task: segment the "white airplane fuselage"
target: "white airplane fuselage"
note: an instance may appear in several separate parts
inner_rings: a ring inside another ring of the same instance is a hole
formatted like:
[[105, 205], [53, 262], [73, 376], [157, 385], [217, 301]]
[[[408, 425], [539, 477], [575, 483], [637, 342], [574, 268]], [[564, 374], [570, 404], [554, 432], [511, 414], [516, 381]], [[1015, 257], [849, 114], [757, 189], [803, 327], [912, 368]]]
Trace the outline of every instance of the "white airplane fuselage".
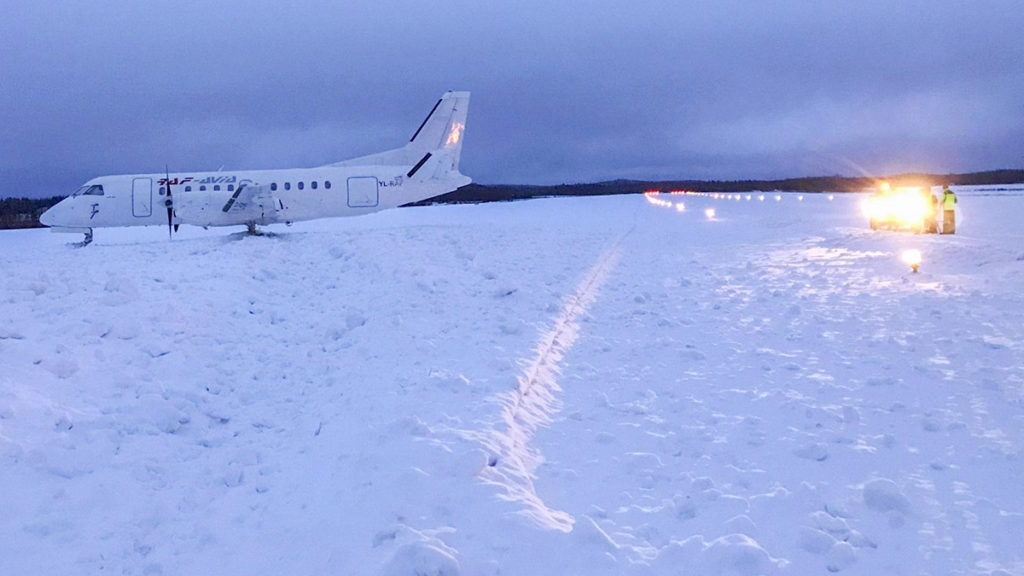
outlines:
[[355, 216], [395, 207], [447, 193], [453, 189], [451, 183], [441, 180], [414, 181], [406, 176], [408, 166], [375, 166], [362, 168], [321, 168], [251, 171], [120, 175], [97, 177], [84, 186], [103, 186], [103, 195], [80, 195], [67, 198], [49, 210], [47, 220], [65, 222], [72, 227], [92, 228], [149, 225], [167, 225], [165, 181], [170, 180], [175, 223], [208, 226], [240, 225], [247, 222], [232, 217], [221, 210], [240, 185], [270, 185], [279, 201], [276, 218], [256, 221], [257, 225], [331, 217]]
[[416, 202], [444, 194], [471, 182], [458, 169], [469, 94], [448, 92], [440, 99], [407, 145], [401, 148], [315, 168], [274, 170], [158, 173], [104, 176], [90, 180], [76, 192], [44, 213], [40, 221], [56, 231], [85, 232], [89, 242], [93, 228], [133, 226], [190, 224], [200, 226], [265, 225], [331, 217], [357, 216]]

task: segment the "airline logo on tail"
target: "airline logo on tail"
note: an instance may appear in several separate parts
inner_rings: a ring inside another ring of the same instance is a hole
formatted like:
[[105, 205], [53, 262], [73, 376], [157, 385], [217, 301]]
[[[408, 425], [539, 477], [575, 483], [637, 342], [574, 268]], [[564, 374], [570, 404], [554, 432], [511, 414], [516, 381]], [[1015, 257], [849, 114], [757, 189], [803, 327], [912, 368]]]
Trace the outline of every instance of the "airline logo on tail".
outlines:
[[457, 123], [459, 122], [453, 124], [446, 141], [445, 148], [450, 149], [458, 145], [465, 127], [464, 123]]

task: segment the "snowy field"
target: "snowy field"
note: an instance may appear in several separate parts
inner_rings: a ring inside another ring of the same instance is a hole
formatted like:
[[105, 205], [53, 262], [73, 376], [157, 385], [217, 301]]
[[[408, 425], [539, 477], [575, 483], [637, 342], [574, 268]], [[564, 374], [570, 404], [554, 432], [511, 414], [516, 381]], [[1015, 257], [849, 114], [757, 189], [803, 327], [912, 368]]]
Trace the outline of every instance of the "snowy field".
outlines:
[[[66, 248], [72, 237], [40, 230], [0, 232], [0, 574], [331, 575], [606, 575], [703, 574], [1024, 575], [1024, 191], [960, 191], [960, 227], [956, 237], [869, 231], [855, 195], [769, 195], [762, 201], [661, 195], [662, 207], [635, 195], [403, 209], [370, 216], [274, 227], [274, 237], [243, 237], [230, 230], [184, 229], [169, 243], [165, 229], [98, 230], [92, 247]], [[925, 262], [915, 275], [899, 260], [904, 248], [920, 248]]]

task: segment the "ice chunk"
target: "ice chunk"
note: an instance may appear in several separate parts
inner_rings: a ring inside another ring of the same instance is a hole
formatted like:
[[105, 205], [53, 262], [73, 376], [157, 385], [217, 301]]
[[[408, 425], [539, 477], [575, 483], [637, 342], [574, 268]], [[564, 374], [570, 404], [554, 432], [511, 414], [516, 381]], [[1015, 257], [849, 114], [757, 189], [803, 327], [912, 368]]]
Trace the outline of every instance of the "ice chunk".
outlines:
[[819, 442], [806, 445], [794, 451], [795, 455], [801, 458], [818, 461], [821, 462], [827, 460], [829, 456], [828, 445]]
[[707, 567], [715, 574], [758, 575], [774, 573], [778, 567], [775, 560], [753, 539], [745, 535], [739, 534], [731, 534], [712, 541], [704, 553], [707, 563]]
[[25, 338], [24, 335], [8, 327], [0, 326], [0, 340], [10, 339], [13, 340], [21, 340]]
[[53, 358], [55, 359], [43, 361], [42, 366], [58, 378], [63, 379], [68, 379], [79, 371], [79, 365], [75, 360], [67, 358]]
[[896, 483], [888, 479], [876, 479], [868, 482], [864, 485], [863, 494], [865, 504], [872, 509], [881, 512], [887, 512], [894, 511], [904, 513], [909, 512], [910, 502], [901, 492]]
[[802, 527], [800, 533], [800, 547], [804, 550], [813, 554], [824, 554], [831, 550], [836, 542], [835, 538], [821, 530], [815, 529], [808, 527]]
[[410, 576], [414, 575], [431, 576], [457, 576], [460, 572], [459, 564], [451, 549], [443, 549], [430, 542], [415, 542], [399, 547], [383, 571], [381, 576]]
[[837, 572], [849, 567], [856, 562], [857, 558], [856, 550], [848, 542], [837, 542], [831, 549], [828, 554], [828, 561], [827, 570], [830, 572]]

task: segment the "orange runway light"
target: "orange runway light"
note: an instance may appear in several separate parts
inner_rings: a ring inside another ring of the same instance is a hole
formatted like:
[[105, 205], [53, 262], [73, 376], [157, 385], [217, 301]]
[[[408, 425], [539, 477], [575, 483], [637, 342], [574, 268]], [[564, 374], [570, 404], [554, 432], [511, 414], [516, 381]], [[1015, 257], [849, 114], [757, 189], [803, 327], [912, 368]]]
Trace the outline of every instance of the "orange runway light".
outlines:
[[647, 191], [643, 193], [644, 198], [651, 204], [656, 206], [665, 207], [672, 207], [672, 203], [666, 200], [658, 198], [659, 192], [657, 191]]

